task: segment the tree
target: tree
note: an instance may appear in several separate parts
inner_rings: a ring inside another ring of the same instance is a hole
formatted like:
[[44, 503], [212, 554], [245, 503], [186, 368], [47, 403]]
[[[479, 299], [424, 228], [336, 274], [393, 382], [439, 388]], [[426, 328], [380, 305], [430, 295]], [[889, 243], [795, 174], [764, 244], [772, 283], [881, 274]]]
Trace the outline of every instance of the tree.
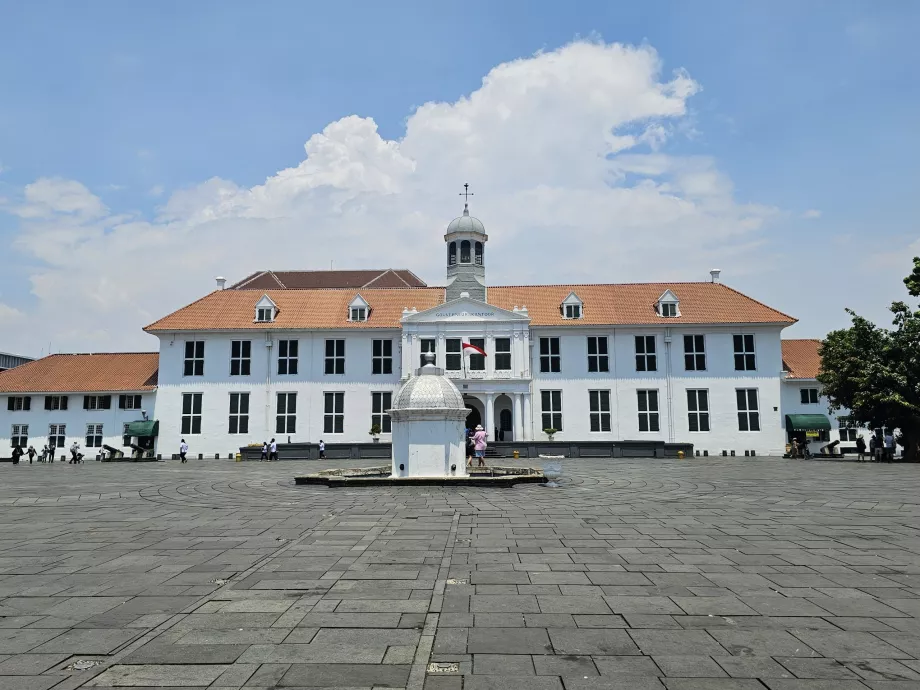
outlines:
[[[820, 348], [822, 370], [818, 377], [833, 411], [849, 408], [851, 422], [872, 428], [885, 427], [899, 430], [898, 443], [905, 448], [905, 459], [910, 462], [920, 462], [920, 309], [914, 311], [904, 302], [898, 301], [889, 306], [893, 316], [892, 329], [881, 328], [848, 309], [853, 322], [851, 327], [829, 333]], [[910, 296], [920, 297], [920, 257], [915, 257], [913, 271], [904, 281]]]

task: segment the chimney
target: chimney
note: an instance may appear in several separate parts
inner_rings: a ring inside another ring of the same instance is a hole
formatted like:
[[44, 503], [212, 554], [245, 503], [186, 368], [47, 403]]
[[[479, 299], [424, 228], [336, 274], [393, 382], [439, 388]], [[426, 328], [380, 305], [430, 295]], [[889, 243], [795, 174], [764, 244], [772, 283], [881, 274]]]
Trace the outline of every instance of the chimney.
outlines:
[[217, 278], [216, 276], [216, 281], [217, 289], [220, 290], [225, 290], [226, 280], [223, 276], [218, 276]]
[[720, 283], [720, 277], [721, 269], [713, 269], [710, 271], [711, 279], [711, 283]]

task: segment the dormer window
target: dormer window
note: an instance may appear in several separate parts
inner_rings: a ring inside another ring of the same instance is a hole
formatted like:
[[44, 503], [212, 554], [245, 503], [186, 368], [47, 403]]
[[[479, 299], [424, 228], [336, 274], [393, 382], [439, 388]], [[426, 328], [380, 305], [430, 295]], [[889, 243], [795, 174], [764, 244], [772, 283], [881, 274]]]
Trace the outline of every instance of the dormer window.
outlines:
[[679, 305], [679, 301], [676, 295], [670, 290], [666, 290], [659, 298], [657, 304], [657, 312], [660, 317], [667, 318], [675, 318], [680, 316]]
[[370, 309], [370, 305], [359, 295], [356, 295], [353, 300], [349, 303], [349, 321], [356, 322], [362, 322], [367, 321]]
[[580, 319], [583, 315], [583, 301], [573, 292], [561, 303], [561, 308], [564, 319]]
[[255, 310], [255, 321], [259, 323], [268, 323], [273, 322], [278, 312], [278, 308], [275, 304], [267, 295], [263, 295], [263, 296], [256, 305]]

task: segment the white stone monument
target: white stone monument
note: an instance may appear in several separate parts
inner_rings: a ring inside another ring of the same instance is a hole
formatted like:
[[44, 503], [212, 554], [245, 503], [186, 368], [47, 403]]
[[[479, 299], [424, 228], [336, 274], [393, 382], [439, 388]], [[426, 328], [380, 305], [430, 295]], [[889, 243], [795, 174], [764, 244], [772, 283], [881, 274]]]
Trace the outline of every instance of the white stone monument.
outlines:
[[396, 392], [390, 414], [392, 424], [392, 478], [459, 477], [466, 476], [465, 423], [468, 412], [462, 395], [453, 382], [444, 376], [444, 370], [433, 365], [434, 354], [427, 353], [425, 364]]

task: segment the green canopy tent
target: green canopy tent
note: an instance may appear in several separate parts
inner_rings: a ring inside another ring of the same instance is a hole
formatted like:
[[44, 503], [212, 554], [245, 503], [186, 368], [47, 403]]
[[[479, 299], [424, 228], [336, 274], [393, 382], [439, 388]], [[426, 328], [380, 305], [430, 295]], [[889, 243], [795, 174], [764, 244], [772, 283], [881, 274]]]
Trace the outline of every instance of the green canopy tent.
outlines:
[[802, 431], [818, 431], [825, 430], [829, 431], [831, 427], [830, 421], [826, 415], [818, 414], [792, 414], [786, 416], [786, 426], [787, 430]]
[[124, 435], [129, 437], [148, 438], [158, 437], [159, 421], [141, 421], [135, 421], [128, 424]]

